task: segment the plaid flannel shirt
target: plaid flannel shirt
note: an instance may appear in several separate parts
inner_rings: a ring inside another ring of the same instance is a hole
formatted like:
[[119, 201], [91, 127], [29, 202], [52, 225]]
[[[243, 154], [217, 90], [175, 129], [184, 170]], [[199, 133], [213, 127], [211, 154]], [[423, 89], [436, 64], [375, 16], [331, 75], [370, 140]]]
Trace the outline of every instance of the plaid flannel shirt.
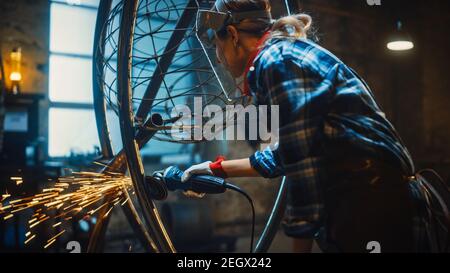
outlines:
[[325, 157], [323, 145], [330, 142], [346, 143], [382, 158], [390, 157], [400, 164], [406, 173], [413, 174], [414, 168], [410, 156], [394, 129], [376, 103], [371, 92], [366, 84], [355, 72], [327, 50], [306, 39], [289, 40], [285, 39], [271, 39], [254, 60], [254, 67], [247, 75], [250, 91], [256, 104], [279, 105], [280, 118], [279, 141], [275, 148], [269, 147], [262, 151], [258, 151], [250, 157], [251, 166], [264, 177], [269, 178], [286, 175], [288, 180], [288, 202], [285, 220], [283, 224], [287, 235], [302, 238], [312, 238], [323, 225], [324, 209], [322, 190], [326, 177], [323, 166]]

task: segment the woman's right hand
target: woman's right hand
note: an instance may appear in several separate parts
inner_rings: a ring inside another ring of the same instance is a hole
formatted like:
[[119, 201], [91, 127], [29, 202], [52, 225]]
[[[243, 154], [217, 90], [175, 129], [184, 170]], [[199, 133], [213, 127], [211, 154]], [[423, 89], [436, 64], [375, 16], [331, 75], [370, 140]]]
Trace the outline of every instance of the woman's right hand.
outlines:
[[[222, 169], [225, 174], [227, 178], [236, 177], [260, 177], [260, 174], [256, 170], [252, 168], [249, 158], [242, 158], [244, 159], [230, 160], [226, 160], [221, 162]], [[211, 161], [208, 161], [189, 167], [184, 173], [181, 179], [182, 182], [186, 182], [193, 174], [203, 174], [214, 175], [214, 174], [210, 167]], [[201, 194], [191, 191], [186, 191], [185, 195], [189, 197], [202, 197], [206, 194]]]
[[207, 161], [196, 165], [194, 165], [185, 170], [181, 178], [181, 182], [185, 182], [194, 174], [206, 174], [213, 175], [213, 173], [209, 166], [211, 162], [212, 161]]
[[[213, 175], [213, 174], [209, 166], [210, 162], [212, 161], [207, 161], [190, 167], [186, 170], [185, 170], [181, 178], [181, 182], [183, 183], [187, 181], [193, 174], [206, 174]], [[194, 191], [188, 190], [183, 192], [184, 195], [190, 198], [203, 198], [205, 195], [205, 193], [198, 193]]]

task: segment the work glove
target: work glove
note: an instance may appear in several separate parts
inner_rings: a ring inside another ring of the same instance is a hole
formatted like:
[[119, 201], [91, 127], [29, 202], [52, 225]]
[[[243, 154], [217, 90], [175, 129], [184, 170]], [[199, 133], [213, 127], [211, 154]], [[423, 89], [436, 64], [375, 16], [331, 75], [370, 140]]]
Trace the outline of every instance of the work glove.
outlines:
[[[185, 170], [181, 178], [181, 182], [183, 183], [187, 181], [192, 175], [193, 174], [203, 174], [214, 175], [209, 165], [213, 162], [207, 161], [190, 167], [186, 170]], [[183, 192], [184, 195], [191, 198], [203, 198], [205, 195], [205, 193], [199, 193], [189, 190]]]

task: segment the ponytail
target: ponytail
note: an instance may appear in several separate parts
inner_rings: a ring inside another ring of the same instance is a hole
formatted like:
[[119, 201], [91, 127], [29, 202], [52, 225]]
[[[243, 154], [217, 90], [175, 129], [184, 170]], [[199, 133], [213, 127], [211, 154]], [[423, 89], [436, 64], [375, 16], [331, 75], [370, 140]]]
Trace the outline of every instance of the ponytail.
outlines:
[[296, 39], [301, 38], [307, 38], [308, 31], [311, 29], [312, 19], [309, 15], [302, 13], [297, 14], [280, 18], [275, 21], [271, 29], [273, 38], [292, 38]]

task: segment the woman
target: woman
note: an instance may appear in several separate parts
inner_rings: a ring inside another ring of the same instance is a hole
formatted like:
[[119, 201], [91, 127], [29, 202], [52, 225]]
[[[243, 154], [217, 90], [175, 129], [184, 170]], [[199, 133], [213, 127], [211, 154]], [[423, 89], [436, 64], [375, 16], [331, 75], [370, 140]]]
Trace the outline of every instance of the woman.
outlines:
[[404, 252], [424, 250], [418, 246], [421, 239], [412, 219], [416, 216], [407, 179], [415, 172], [409, 153], [375, 101], [367, 85], [347, 66], [331, 53], [306, 38], [311, 25], [311, 18], [305, 14], [298, 14], [273, 21], [263, 14], [271, 12], [268, 0], [217, 0], [214, 11], [230, 16], [221, 26], [217, 27], [217, 20], [210, 27], [214, 29], [217, 58], [236, 79], [244, 75], [246, 82], [244, 92], [252, 96], [257, 104], [278, 105], [280, 110], [279, 144], [257, 152], [248, 158], [233, 160], [220, 159], [215, 162], [206, 162], [192, 166], [186, 170], [183, 177], [184, 182], [194, 173], [207, 173], [225, 177], [249, 177], [262, 176], [268, 178], [286, 175], [288, 179], [288, 206], [283, 224], [286, 234], [295, 238], [296, 251], [310, 251], [313, 238], [319, 239], [321, 248], [325, 251], [366, 252], [370, 241], [379, 242], [382, 252]]

